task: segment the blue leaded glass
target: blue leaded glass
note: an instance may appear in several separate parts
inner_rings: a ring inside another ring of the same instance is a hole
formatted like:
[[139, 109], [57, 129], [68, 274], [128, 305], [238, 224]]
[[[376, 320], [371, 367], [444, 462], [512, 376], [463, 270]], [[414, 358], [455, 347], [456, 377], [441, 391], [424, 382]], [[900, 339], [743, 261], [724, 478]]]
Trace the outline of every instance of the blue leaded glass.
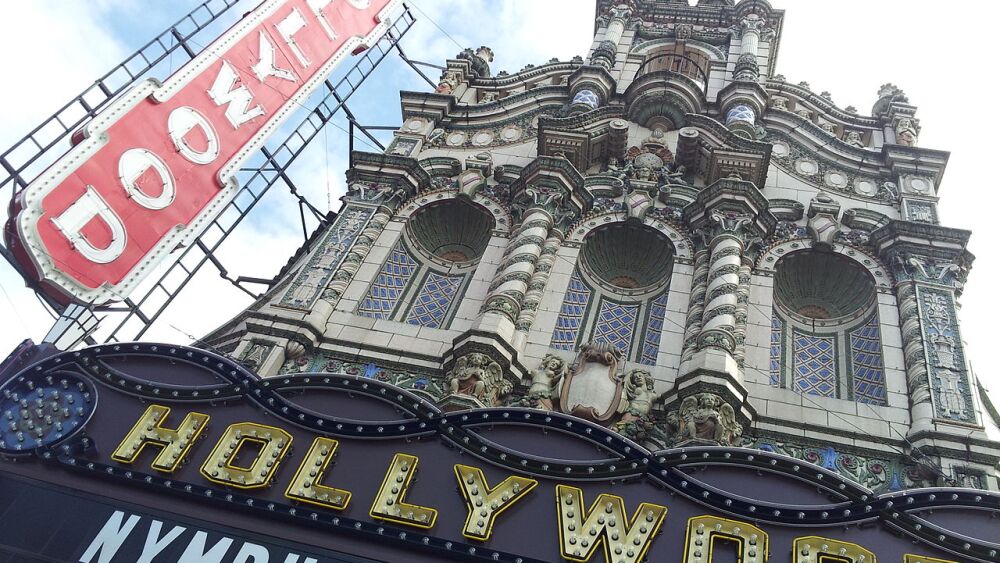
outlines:
[[552, 336], [551, 346], [558, 349], [569, 350], [574, 349], [576, 342], [592, 292], [588, 286], [583, 282], [578, 271], [573, 272]]
[[850, 337], [852, 360], [853, 386], [855, 400], [859, 402], [880, 405], [886, 405], [886, 393], [878, 317], [874, 315], [869, 321], [851, 332]]
[[625, 305], [602, 299], [598, 315], [593, 338], [593, 342], [609, 344], [627, 354], [630, 348], [636, 325], [640, 305]]
[[668, 294], [664, 293], [651, 303], [648, 325], [646, 329], [641, 356], [639, 362], [645, 365], [656, 365], [658, 352], [665, 319]]
[[795, 391], [813, 395], [836, 398], [837, 394], [837, 378], [835, 337], [811, 335], [795, 332], [793, 336]]
[[416, 325], [434, 328], [441, 328], [452, 303], [463, 280], [463, 276], [447, 276], [434, 273], [430, 273], [416, 297], [405, 322]]
[[777, 314], [773, 314], [771, 323], [770, 346], [770, 384], [778, 387], [781, 383], [782, 334], [783, 322]]
[[388, 259], [357, 310], [359, 315], [379, 319], [389, 319], [418, 265], [410, 256], [400, 241], [392, 250]]

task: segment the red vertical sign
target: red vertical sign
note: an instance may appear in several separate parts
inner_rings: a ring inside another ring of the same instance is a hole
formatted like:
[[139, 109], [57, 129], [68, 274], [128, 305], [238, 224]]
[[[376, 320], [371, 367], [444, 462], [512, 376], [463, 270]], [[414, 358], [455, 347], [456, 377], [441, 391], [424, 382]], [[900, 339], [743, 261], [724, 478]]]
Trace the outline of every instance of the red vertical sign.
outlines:
[[9, 242], [22, 264], [59, 298], [98, 303], [121, 300], [173, 249], [197, 236], [238, 192], [234, 173], [324, 79], [338, 63], [386, 31], [389, 12], [399, 0], [266, 0], [163, 83], [150, 79], [123, 95], [88, 124], [84, 138], [21, 193], [12, 216]]

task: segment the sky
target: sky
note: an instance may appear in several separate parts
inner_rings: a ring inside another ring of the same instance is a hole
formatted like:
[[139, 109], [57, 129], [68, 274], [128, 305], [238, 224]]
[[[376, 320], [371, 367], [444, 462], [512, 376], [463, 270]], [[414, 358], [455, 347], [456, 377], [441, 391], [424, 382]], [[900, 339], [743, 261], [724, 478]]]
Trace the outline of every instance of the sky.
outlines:
[[[922, 129], [919, 146], [950, 151], [951, 159], [941, 189], [940, 211], [944, 225], [973, 230], [970, 250], [977, 256], [962, 302], [962, 330], [974, 369], [988, 387], [1000, 389], [1000, 374], [989, 357], [999, 307], [991, 289], [1000, 277], [1000, 249], [997, 244], [998, 186], [990, 172], [997, 142], [988, 117], [976, 114], [973, 92], [993, 92], [998, 80], [984, 60], [994, 47], [989, 34], [971, 31], [966, 12], [932, 0], [837, 0], [772, 0], [786, 15], [777, 68], [791, 82], [808, 81], [816, 92], [829, 90], [839, 107], [856, 106], [865, 114], [874, 103], [879, 86], [889, 81], [902, 88], [917, 107]], [[125, 57], [198, 5], [201, 0], [6, 0], [0, 3], [0, 52], [23, 54], [5, 58], [5, 87], [0, 90], [0, 147], [9, 146]], [[496, 54], [493, 70], [515, 72], [527, 64], [586, 55], [593, 34], [594, 0], [414, 0], [417, 23], [401, 44], [411, 58], [440, 65], [466, 47], [491, 46]], [[285, 188], [275, 187], [223, 246], [219, 256], [232, 275], [272, 278], [302, 241], [297, 208]], [[224, 280], [209, 266], [204, 269], [143, 339], [187, 343], [211, 330], [250, 304], [249, 298]], [[337, 208], [347, 165], [346, 123], [342, 118], [310, 145], [290, 174], [301, 192], [323, 211]], [[429, 86], [395, 56], [381, 66], [349, 104], [364, 124], [397, 126], [401, 121], [398, 96], [400, 90], [428, 91]], [[41, 340], [53, 320], [7, 264], [0, 260], [0, 358], [26, 337]], [[978, 20], [988, 22], [1000, 19], [1000, 2], [977, 3]], [[155, 73], [162, 79], [182, 63], [181, 56], [166, 61]], [[233, 18], [255, 5], [246, 0], [231, 13]], [[0, 189], [0, 201], [10, 197], [9, 188]], [[375, 150], [359, 140], [358, 150]], [[976, 104], [992, 107], [989, 98]], [[427, 70], [434, 80], [438, 71]]]

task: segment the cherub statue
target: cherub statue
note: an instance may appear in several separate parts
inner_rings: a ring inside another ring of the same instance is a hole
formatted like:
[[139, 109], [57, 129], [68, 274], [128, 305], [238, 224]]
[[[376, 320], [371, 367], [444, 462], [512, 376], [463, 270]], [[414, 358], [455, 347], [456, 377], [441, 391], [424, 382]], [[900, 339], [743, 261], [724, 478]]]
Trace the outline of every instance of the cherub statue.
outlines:
[[490, 406], [497, 404], [499, 398], [509, 393], [512, 389], [511, 383], [503, 378], [501, 366], [482, 353], [470, 353], [458, 359], [454, 367], [449, 374], [449, 387], [452, 394], [468, 395], [476, 398]]
[[897, 144], [904, 146], [915, 146], [917, 141], [917, 129], [912, 119], [908, 118], [901, 118], [895, 127], [896, 139]]
[[649, 371], [641, 369], [634, 369], [626, 377], [624, 383], [625, 393], [621, 401], [620, 410], [623, 414], [623, 420], [639, 418], [649, 414], [655, 396], [653, 392], [654, 386], [652, 375]]
[[558, 388], [563, 378], [568, 373], [568, 366], [565, 360], [553, 354], [547, 354], [543, 359], [540, 367], [531, 372], [532, 382], [525, 401], [531, 406], [545, 410], [554, 410], [553, 401], [558, 398]]
[[684, 179], [687, 170], [685, 165], [676, 165], [672, 169], [665, 166], [661, 169], [660, 174], [661, 182], [665, 185], [677, 185], [690, 186], [690, 183]]

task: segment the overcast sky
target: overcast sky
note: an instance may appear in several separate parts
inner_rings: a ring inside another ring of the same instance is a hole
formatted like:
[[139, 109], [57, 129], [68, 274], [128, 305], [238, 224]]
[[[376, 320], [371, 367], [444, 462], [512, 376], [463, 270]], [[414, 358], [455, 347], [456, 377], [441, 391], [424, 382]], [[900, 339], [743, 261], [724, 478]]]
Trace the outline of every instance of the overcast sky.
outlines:
[[[933, 0], [772, 0], [787, 12], [777, 68], [791, 82], [808, 81], [815, 92], [829, 90], [840, 107], [854, 105], [867, 114], [880, 85], [889, 81], [903, 88], [918, 111], [923, 129], [919, 145], [953, 153], [942, 187], [941, 214], [945, 225], [973, 230], [970, 248], [977, 256], [963, 300], [963, 331], [975, 369], [989, 387], [1000, 387], [1000, 374], [989, 359], [998, 308], [991, 289], [1000, 279], [1000, 251], [997, 247], [997, 184], [990, 165], [996, 161], [996, 125], [982, 113], [996, 104], [976, 92], [993, 93], [997, 75], [984, 59], [994, 49], [988, 25], [976, 27], [967, 12]], [[7, 0], [0, 9], [0, 50], [5, 56], [5, 87], [0, 90], [0, 146], [7, 147], [131, 52], [196, 6], [201, 0]], [[593, 31], [593, 0], [417, 0], [419, 22], [402, 44], [412, 58], [440, 64], [464, 47], [492, 46], [496, 54], [493, 70], [517, 71], [526, 64], [587, 54]], [[286, 193], [276, 188], [225, 246], [221, 255], [231, 273], [271, 278], [301, 242], [296, 207]], [[145, 339], [187, 343], [190, 335], [201, 336], [249, 304], [249, 299], [206, 268]], [[336, 207], [346, 168], [346, 134], [330, 127], [295, 168], [294, 181], [320, 208]], [[0, 263], [0, 358], [27, 336], [40, 341], [52, 321], [4, 261]], [[351, 106], [368, 124], [399, 125], [398, 90], [427, 90], [427, 85], [398, 60], [390, 60], [367, 84]], [[976, 20], [991, 23], [1000, 19], [997, 2], [976, 2]], [[10, 198], [9, 188], [3, 189], [0, 199]], [[167, 61], [174, 69], [182, 61]]]

